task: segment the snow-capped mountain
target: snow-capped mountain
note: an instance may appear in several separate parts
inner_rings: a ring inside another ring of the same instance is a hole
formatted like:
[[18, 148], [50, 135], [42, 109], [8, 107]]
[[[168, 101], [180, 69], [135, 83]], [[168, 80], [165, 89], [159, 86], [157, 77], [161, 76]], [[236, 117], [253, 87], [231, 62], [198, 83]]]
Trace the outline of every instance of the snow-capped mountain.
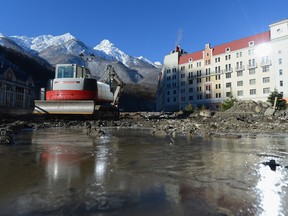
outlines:
[[[118, 48], [112, 43], [108, 39], [104, 39], [101, 43], [93, 48], [91, 48], [85, 45], [87, 47], [83, 50], [79, 50], [79, 53], [84, 51], [89, 52], [102, 57], [108, 60], [116, 60], [121, 62], [128, 67], [129, 67], [141, 64], [141, 62], [145, 62], [155, 67], [159, 67], [159, 63], [153, 63], [147, 59], [143, 57], [133, 57], [127, 54]], [[47, 35], [42, 35], [37, 37], [17, 36], [13, 36], [7, 37], [17, 43], [21, 47], [25, 50], [35, 51], [36, 53], [40, 53], [47, 49], [53, 46], [61, 46], [72, 40], [77, 41], [75, 37], [69, 33], [57, 36]], [[68, 46], [67, 45], [66, 50], [68, 53], [70, 50]]]
[[105, 39], [100, 43], [100, 44], [95, 47], [94, 46], [94, 50], [102, 51], [103, 52], [113, 60], [117, 60], [121, 62], [125, 65], [129, 67], [141, 64], [141, 62], [145, 62], [153, 66], [157, 67], [160, 65], [158, 64], [153, 63], [144, 57], [143, 56], [137, 57], [135, 57], [128, 55], [118, 48], [112, 43], [109, 40]]
[[70, 40], [77, 39], [69, 33], [67, 33], [59, 36], [45, 35], [44, 35], [36, 37], [18, 36], [11, 36], [10, 38], [13, 40], [22, 47], [27, 50], [33, 50], [37, 52], [40, 52], [47, 48], [51, 46], [55, 46], [60, 45]]
[[110, 64], [116, 68], [124, 82], [137, 84], [142, 83], [148, 83], [156, 86], [158, 73], [160, 72], [160, 66], [143, 57], [134, 57], [127, 54], [118, 48], [107, 39], [103, 40], [100, 44], [94, 47], [87, 46], [86, 44], [79, 40], [69, 33], [57, 36], [47, 35], [42, 35], [37, 37], [15, 36], [5, 37], [3, 34], [0, 38], [0, 44], [7, 41], [11, 42], [10, 46], [17, 46], [30, 55], [39, 57], [44, 59], [53, 65], [60, 63], [72, 63], [83, 64], [83, 59], [80, 58], [79, 54], [82, 53], [85, 55], [95, 54], [95, 59], [91, 62], [89, 62], [89, 67], [92, 73], [97, 77], [101, 77], [107, 65]]

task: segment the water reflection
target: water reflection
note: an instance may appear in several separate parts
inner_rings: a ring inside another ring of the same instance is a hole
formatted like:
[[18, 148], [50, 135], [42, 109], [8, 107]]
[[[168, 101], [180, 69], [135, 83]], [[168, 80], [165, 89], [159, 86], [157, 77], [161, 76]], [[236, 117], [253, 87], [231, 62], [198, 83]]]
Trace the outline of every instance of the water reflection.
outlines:
[[[6, 213], [22, 215], [43, 215], [47, 214], [78, 215], [109, 215], [112, 211], [114, 215], [192, 215], [208, 215], [224, 214], [229, 215], [287, 215], [288, 197], [287, 192], [288, 170], [282, 166], [273, 171], [267, 166], [263, 165], [264, 161], [274, 159], [281, 165], [287, 164], [287, 149], [286, 136], [274, 137], [264, 136], [244, 137], [240, 139], [189, 137], [174, 137], [172, 143], [170, 137], [158, 137], [145, 130], [125, 130], [107, 129], [108, 135], [97, 139], [88, 136], [79, 131], [56, 129], [47, 129], [36, 131], [24, 132], [18, 136], [17, 146], [0, 149], [5, 151], [0, 160], [4, 168], [0, 174], [0, 213]], [[15, 169], [19, 170], [18, 174], [8, 171]], [[24, 181], [16, 181], [20, 174]], [[15, 164], [15, 157], [22, 162]], [[3, 185], [7, 185], [11, 188], [7, 191]]]
[[287, 170], [284, 169], [286, 168], [278, 167], [276, 170], [272, 169], [268, 166], [261, 165], [258, 170], [260, 176], [259, 181], [256, 188], [259, 192], [260, 198], [260, 203], [262, 210], [261, 215], [267, 215], [271, 216], [275, 215], [281, 215], [281, 212], [286, 212], [284, 211], [287, 207], [287, 200], [282, 198], [285, 197], [288, 187], [287, 174]]

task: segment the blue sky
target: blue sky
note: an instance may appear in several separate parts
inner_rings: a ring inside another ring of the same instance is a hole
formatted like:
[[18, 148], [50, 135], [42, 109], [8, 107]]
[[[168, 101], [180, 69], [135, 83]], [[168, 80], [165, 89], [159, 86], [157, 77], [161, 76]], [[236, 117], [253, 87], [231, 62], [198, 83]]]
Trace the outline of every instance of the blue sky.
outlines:
[[172, 50], [178, 42], [185, 51], [192, 52], [203, 49], [205, 44], [209, 43], [213, 46], [269, 30], [268, 25], [272, 23], [288, 17], [288, 0], [282, 0], [205, 0], [147, 0], [143, 1], [131, 0], [2, 0], [0, 4], [0, 32], [7, 36], [22, 35], [33, 37], [45, 34], [58, 35], [69, 32], [89, 46], [94, 47], [104, 39], [108, 39], [117, 47], [126, 53], [133, 56], [144, 56], [150, 60], [163, 62], [163, 57]]

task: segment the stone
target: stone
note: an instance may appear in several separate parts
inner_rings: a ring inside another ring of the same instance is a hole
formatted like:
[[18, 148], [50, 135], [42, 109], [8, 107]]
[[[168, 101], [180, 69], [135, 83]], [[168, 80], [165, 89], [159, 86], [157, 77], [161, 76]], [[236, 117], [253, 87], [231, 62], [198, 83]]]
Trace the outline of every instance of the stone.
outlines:
[[275, 112], [276, 111], [272, 108], [268, 107], [264, 113], [264, 116], [272, 116]]

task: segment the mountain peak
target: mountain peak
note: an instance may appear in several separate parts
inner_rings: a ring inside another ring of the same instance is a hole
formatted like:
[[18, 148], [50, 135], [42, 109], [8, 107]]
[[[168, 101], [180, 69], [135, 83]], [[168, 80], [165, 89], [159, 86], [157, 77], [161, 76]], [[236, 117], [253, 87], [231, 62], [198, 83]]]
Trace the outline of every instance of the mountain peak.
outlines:
[[50, 46], [56, 45], [60, 45], [70, 40], [75, 39], [76, 39], [73, 35], [69, 33], [66, 33], [58, 36], [48, 35], [43, 35], [35, 37], [19, 36], [11, 36], [10, 38], [20, 45], [21, 46], [26, 48], [27, 49], [36, 50], [34, 51], [40, 52]]
[[105, 39], [101, 41], [99, 45], [95, 46], [98, 47], [114, 47], [114, 44], [109, 41], [108, 39]]

